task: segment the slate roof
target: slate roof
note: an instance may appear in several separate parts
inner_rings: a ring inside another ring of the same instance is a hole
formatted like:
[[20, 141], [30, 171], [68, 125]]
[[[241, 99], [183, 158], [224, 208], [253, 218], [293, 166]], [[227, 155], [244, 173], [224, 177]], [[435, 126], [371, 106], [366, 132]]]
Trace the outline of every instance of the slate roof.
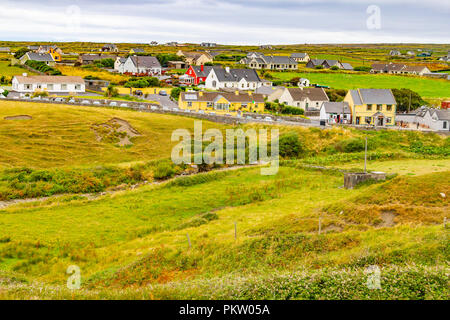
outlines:
[[221, 67], [214, 67], [214, 71], [217, 77], [220, 82], [239, 82], [242, 78], [246, 79], [246, 81], [251, 82], [261, 82], [261, 80], [258, 74], [255, 70], [251, 69], [229, 69], [229, 72], [225, 69]]
[[351, 114], [351, 111], [347, 102], [324, 102], [322, 105], [322, 106], [325, 110], [326, 113], [342, 114], [344, 109], [344, 114]]
[[393, 105], [397, 104], [395, 98], [392, 93], [391, 89], [357, 89], [355, 90], [350, 90], [351, 96], [352, 94], [353, 101], [355, 105], [372, 104], [382, 104]]
[[212, 69], [215, 68], [212, 66], [203, 66], [204, 70], [202, 73], [201, 68], [201, 66], [192, 66], [198, 78], [199, 77], [207, 77]]
[[30, 60], [45, 62], [53, 62], [54, 60], [51, 54], [47, 53], [42, 54], [31, 52], [29, 52], [26, 54]]
[[433, 112], [437, 115], [437, 116], [439, 120], [450, 120], [450, 110], [444, 110], [438, 109]]
[[309, 55], [306, 53], [292, 53], [291, 56], [291, 58], [298, 58], [303, 59], [307, 56]]
[[185, 101], [213, 102], [219, 100], [222, 96], [231, 103], [252, 103], [253, 101], [257, 103], [264, 103], [264, 99], [263, 95], [259, 94], [255, 94], [241, 93], [237, 94], [233, 92], [229, 93], [225, 92], [204, 92], [202, 97], [199, 92], [181, 92], [181, 99]]
[[156, 57], [148, 56], [132, 56], [130, 57], [134, 65], [138, 68], [161, 68], [161, 66], [157, 58]]
[[133, 52], [138, 53], [145, 53], [145, 50], [141, 48], [133, 48], [133, 50], [132, 48]]
[[343, 69], [346, 70], [353, 70], [353, 68], [351, 64], [347, 63], [341, 63]]
[[288, 90], [294, 101], [302, 101], [308, 98], [312, 101], [329, 101], [329, 99], [326, 93], [323, 88], [290, 88], [286, 89]]
[[258, 88], [254, 91], [256, 94], [269, 95], [270, 95], [278, 90], [283, 89], [285, 88], [283, 87], [281, 87], [263, 86]]
[[397, 71], [401, 71], [407, 67], [405, 64], [397, 64], [393, 63], [385, 64], [379, 64], [375, 63], [377, 64], [372, 64], [372, 69], [376, 71], [390, 72]]

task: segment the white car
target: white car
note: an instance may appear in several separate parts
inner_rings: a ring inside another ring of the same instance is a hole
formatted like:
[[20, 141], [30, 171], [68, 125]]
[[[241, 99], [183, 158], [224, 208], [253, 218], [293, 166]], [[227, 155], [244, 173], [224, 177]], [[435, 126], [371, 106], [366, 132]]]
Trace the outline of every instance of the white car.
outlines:
[[77, 102], [73, 99], [71, 99], [70, 98], [69, 103], [75, 103]]
[[272, 122], [274, 120], [270, 117], [265, 117], [264, 120], [270, 122]]
[[112, 102], [111, 101], [110, 106], [115, 107], [117, 106], [117, 102]]
[[125, 103], [123, 103], [119, 105], [121, 106], [119, 107], [123, 107], [126, 108], [129, 106]]
[[204, 114], [206, 113], [202, 110], [199, 110], [198, 113], [200, 114]]
[[151, 110], [159, 110], [159, 108], [155, 106], [151, 106]]
[[169, 111], [170, 109], [167, 107], [163, 107], [164, 112], [165, 111]]
[[93, 104], [96, 105], [101, 105], [100, 101], [94, 101]]
[[92, 104], [91, 103], [91, 102], [87, 100], [83, 100], [81, 103], [81, 104], [86, 105]]
[[180, 111], [180, 109], [178, 108], [174, 108], [171, 110], [176, 111]]
[[64, 102], [64, 99], [62, 98], [55, 98], [54, 101], [57, 102]]

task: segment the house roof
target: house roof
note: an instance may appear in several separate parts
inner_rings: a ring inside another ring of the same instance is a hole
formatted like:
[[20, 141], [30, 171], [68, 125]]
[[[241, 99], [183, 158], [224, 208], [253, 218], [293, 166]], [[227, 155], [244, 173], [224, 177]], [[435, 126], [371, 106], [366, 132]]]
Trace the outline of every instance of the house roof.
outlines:
[[276, 87], [268, 86], [263, 86], [258, 88], [254, 91], [256, 94], [269, 95], [270, 95], [277, 91], [281, 89], [285, 89], [285, 88], [280, 86]]
[[308, 54], [306, 53], [292, 53], [291, 56], [291, 58], [302, 58], [302, 59], [308, 56]]
[[30, 52], [26, 53], [26, 54], [30, 60], [45, 62], [50, 62], [54, 61], [54, 60], [51, 54], [47, 53], [39, 54], [40, 53]]
[[450, 120], [450, 110], [435, 109], [434, 114], [436, 114], [439, 120]]
[[353, 70], [353, 68], [351, 64], [347, 63], [341, 63], [342, 66], [344, 70]]
[[261, 58], [260, 59], [264, 60], [266, 64], [272, 63], [273, 64], [293, 64], [297, 65], [299, 63], [292, 58], [288, 56], [267, 56], [263, 55], [259, 57]]
[[329, 99], [326, 93], [323, 88], [290, 88], [286, 89], [288, 90], [294, 101], [302, 101], [308, 98], [312, 101], [329, 101]]
[[84, 84], [85, 82], [83, 78], [82, 77], [74, 76], [17, 76], [13, 77], [20, 83], [29, 84], [38, 84], [42, 83], [49, 84], [55, 84], [59, 83], [64, 84]]
[[198, 78], [199, 77], [207, 77], [212, 69], [213, 69], [213, 66], [203, 66], [203, 69], [205, 71], [201, 71], [202, 67], [202, 66], [192, 66], [192, 67], [194, 71]]
[[261, 80], [258, 74], [255, 70], [251, 69], [229, 69], [229, 72], [225, 69], [221, 67], [213, 67], [214, 71], [217, 77], [220, 82], [238, 82], [242, 80], [240, 79], [244, 79], [249, 82], [261, 82]]
[[351, 114], [351, 111], [347, 102], [325, 102], [322, 104], [322, 108], [324, 108], [326, 113], [331, 113], [340, 114], [344, 113], [345, 114]]
[[222, 97], [232, 103], [252, 103], [253, 101], [257, 103], [264, 103], [264, 98], [262, 94], [258, 94], [250, 93], [252, 94], [245, 93], [241, 93], [237, 94], [233, 92], [227, 93], [229, 92], [204, 92], [202, 97], [199, 92], [181, 92], [181, 99], [185, 101], [211, 102], [217, 101]]
[[426, 66], [406, 66], [404, 69], [404, 71], [411, 72], [420, 72], [427, 68]]
[[349, 90], [351, 95], [355, 104], [355, 105], [372, 104], [382, 104], [393, 105], [397, 104], [395, 98], [392, 93], [391, 89], [358, 89], [354, 90]]
[[404, 64], [397, 64], [390, 62], [392, 63], [386, 64], [372, 64], [372, 68], [373, 70], [389, 72], [396, 71], [400, 71], [406, 68], [407, 66]]
[[132, 48], [133, 52], [138, 53], [145, 53], [145, 50], [141, 48], [133, 48], [133, 50]]
[[131, 56], [130, 58], [135, 66], [138, 68], [161, 68], [161, 66], [157, 58], [156, 57], [148, 56]]

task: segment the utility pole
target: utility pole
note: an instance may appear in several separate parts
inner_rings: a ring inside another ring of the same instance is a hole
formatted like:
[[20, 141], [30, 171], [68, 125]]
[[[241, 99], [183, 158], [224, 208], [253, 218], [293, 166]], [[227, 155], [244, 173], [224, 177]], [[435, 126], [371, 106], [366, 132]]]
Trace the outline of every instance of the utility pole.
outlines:
[[412, 103], [412, 93], [410, 91], [409, 99], [408, 112], [409, 114], [411, 109]]

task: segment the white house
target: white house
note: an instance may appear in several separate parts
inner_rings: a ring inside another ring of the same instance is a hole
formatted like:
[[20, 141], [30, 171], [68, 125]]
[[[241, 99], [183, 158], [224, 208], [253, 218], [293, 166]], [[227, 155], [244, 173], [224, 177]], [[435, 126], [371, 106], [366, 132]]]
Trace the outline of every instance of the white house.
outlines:
[[433, 109], [429, 108], [426, 112], [423, 117], [421, 123], [422, 124], [429, 127], [431, 129], [437, 131], [450, 131], [450, 110]]
[[124, 74], [141, 75], [161, 75], [162, 71], [161, 65], [156, 57], [148, 56], [130, 56], [125, 60], [122, 58], [117, 58], [115, 62], [115, 70], [120, 73]]
[[309, 87], [310, 85], [310, 80], [305, 78], [300, 78], [298, 84], [299, 87]]
[[259, 77], [258, 73], [254, 70], [250, 69], [231, 69], [228, 67], [224, 68], [220, 67], [213, 67], [209, 73], [206, 79], [205, 84], [205, 88], [212, 90], [227, 89], [250, 90], [255, 90], [263, 85], [263, 81]]
[[[329, 98], [323, 88], [305, 88], [302, 87], [298, 88], [286, 88], [278, 99], [280, 103], [299, 108], [306, 110], [304, 111], [313, 110], [319, 110], [323, 102], [329, 102]], [[269, 101], [273, 102], [273, 96], [269, 96]]]
[[349, 106], [347, 102], [324, 102], [320, 109], [320, 120], [323, 120], [330, 124], [345, 123], [351, 123], [351, 111]]
[[37, 91], [45, 91], [49, 93], [85, 93], [85, 82], [83, 78], [75, 76], [28, 76], [26, 73], [21, 76], [15, 76], [12, 80], [12, 90], [21, 93], [33, 93]]

